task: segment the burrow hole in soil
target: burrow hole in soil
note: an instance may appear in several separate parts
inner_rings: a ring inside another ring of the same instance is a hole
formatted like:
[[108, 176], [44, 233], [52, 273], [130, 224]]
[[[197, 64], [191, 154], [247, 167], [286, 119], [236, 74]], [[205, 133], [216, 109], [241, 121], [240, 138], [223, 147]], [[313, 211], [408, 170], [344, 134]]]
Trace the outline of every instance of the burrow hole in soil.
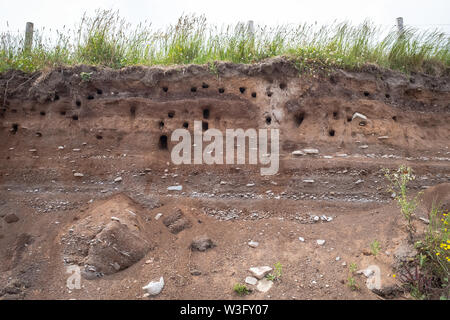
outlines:
[[62, 110], [64, 111], [60, 111], [60, 115], [65, 116], [66, 115], [66, 111]]
[[78, 121], [78, 115], [74, 115], [73, 114], [72, 119], [76, 121], [77, 119]]
[[183, 125], [183, 127], [187, 129], [189, 126], [188, 122], [184, 122]]
[[241, 94], [243, 94], [246, 90], [246, 88], [244, 87], [240, 87], [239, 89]]
[[281, 88], [279, 89], [285, 90], [287, 87], [286, 83], [280, 83], [279, 87]]
[[333, 117], [334, 119], [338, 119], [338, 112], [336, 111], [333, 112]]
[[352, 116], [348, 116], [347, 118], [347, 122], [351, 122], [352, 120]]
[[218, 89], [219, 93], [224, 93], [225, 91], [225, 89], [224, 88], [220, 88]]
[[135, 117], [136, 113], [136, 106], [131, 106], [130, 109], [130, 115], [133, 119]]
[[202, 121], [202, 130], [204, 131], [208, 130], [208, 122]]
[[175, 114], [175, 111], [169, 111], [168, 114], [169, 119], [170, 118], [174, 118]]
[[165, 125], [163, 121], [160, 121], [159, 124], [159, 128], [162, 129], [164, 128], [164, 124]]
[[77, 107], [81, 107], [81, 101], [80, 100], [76, 100], [76, 102], [75, 102]]
[[203, 83], [202, 86], [203, 89], [205, 89], [209, 88], [209, 85], [205, 83]]
[[92, 95], [88, 95], [87, 98], [89, 100], [93, 100], [94, 98], [94, 96]]
[[273, 93], [269, 91], [268, 93], [267, 91], [267, 96], [270, 97], [274, 94]]
[[390, 98], [390, 94], [385, 94], [385, 96], [388, 100]]
[[304, 120], [305, 114], [304, 112], [300, 112], [294, 115], [294, 120], [298, 128], [301, 125]]
[[45, 116], [46, 114], [46, 112], [45, 111], [41, 111], [40, 114], [41, 116]]
[[203, 109], [203, 118], [205, 119], [209, 119], [210, 114], [210, 110], [208, 108], [204, 108], [206, 109]]
[[12, 125], [12, 131], [11, 131], [14, 135], [18, 130], [19, 125], [15, 123], [13, 124]]
[[194, 93], [198, 90], [197, 89], [196, 87], [191, 87], [191, 89], [190, 89], [192, 93]]
[[96, 135], [96, 139], [100, 140], [103, 139], [103, 136], [98, 134]]
[[368, 97], [370, 94], [368, 91], [365, 91], [363, 92], [364, 96]]
[[328, 133], [329, 133], [329, 136], [334, 137], [335, 135], [335, 130], [334, 129], [330, 129]]
[[161, 135], [159, 139], [159, 149], [163, 150], [167, 150], [168, 148], [168, 139], [166, 135]]
[[100, 89], [97, 89], [96, 91], [98, 95], [100, 95], [104, 92]]
[[397, 116], [393, 116], [392, 119], [392, 120], [396, 122], [397, 120]]
[[37, 131], [35, 135], [38, 137], [42, 137], [42, 133], [38, 132]]
[[162, 86], [162, 90], [165, 92], [168, 92], [168, 87], [164, 86], [163, 88]]
[[57, 93], [55, 93], [54, 98], [55, 101], [59, 100], [60, 97], [59, 96]]
[[252, 92], [251, 96], [254, 98], [256, 98], [257, 95], [256, 92]]
[[265, 120], [266, 122], [266, 124], [270, 125], [272, 120], [273, 119], [269, 116], [267, 116]]

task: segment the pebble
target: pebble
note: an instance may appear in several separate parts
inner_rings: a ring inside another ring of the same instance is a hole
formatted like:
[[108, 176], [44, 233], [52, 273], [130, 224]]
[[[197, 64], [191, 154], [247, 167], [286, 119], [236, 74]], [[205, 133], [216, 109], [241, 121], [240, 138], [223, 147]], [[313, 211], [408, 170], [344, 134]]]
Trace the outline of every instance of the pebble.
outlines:
[[326, 241], [324, 240], [319, 239], [319, 240], [316, 241], [318, 245], [324, 245]]
[[118, 177], [114, 179], [114, 182], [117, 183], [122, 181], [122, 177]]
[[302, 237], [297, 238], [300, 240], [298, 241], [305, 242], [305, 239]]
[[84, 175], [84, 174], [77, 172], [75, 172], [74, 175], [76, 177], [83, 177]]
[[293, 157], [294, 156], [299, 156], [304, 155], [306, 154], [302, 151], [300, 150], [296, 150], [292, 152]]
[[267, 279], [263, 279], [259, 281], [258, 280], [257, 289], [259, 291], [264, 293], [269, 291], [273, 285], [273, 282]]
[[254, 248], [258, 247], [259, 243], [260, 242], [255, 241], [251, 240], [253, 241], [248, 242], [248, 245], [253, 248]]
[[153, 281], [149, 282], [146, 286], [142, 287], [143, 290], [147, 291], [148, 294], [154, 296], [154, 295], [158, 295], [162, 290], [164, 286], [164, 280], [162, 276], [159, 281]]
[[318, 149], [310, 148], [306, 148], [302, 150], [304, 151], [303, 152], [307, 154], [318, 154], [319, 152], [319, 150]]
[[157, 215], [156, 213], [155, 220], [159, 220], [163, 214], [162, 213], [158, 213]]
[[167, 190], [170, 191], [180, 191], [182, 190], [182, 186], [181, 185], [177, 185], [175, 186], [171, 186], [167, 187]]

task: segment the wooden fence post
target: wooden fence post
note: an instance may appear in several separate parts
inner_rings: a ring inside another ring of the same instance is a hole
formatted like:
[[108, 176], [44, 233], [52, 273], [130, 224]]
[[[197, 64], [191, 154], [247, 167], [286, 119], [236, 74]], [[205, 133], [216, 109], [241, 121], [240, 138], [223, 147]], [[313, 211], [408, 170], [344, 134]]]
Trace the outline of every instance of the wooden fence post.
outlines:
[[33, 32], [34, 26], [32, 22], [27, 22], [26, 25], [25, 39], [24, 48], [25, 51], [30, 51], [32, 47], [33, 37]]

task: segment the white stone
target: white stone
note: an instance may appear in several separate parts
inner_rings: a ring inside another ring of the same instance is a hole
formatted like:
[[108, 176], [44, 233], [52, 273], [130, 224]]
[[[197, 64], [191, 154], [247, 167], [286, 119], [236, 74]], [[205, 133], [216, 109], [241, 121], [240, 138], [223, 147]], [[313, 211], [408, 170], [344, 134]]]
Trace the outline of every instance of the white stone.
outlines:
[[264, 293], [269, 291], [273, 285], [273, 282], [267, 279], [263, 279], [259, 281], [258, 280], [257, 289], [259, 291]]
[[302, 237], [297, 238], [299, 239], [299, 241], [303, 242], [306, 240]]
[[302, 150], [304, 151], [303, 152], [307, 154], [318, 154], [319, 152], [319, 150], [318, 149], [310, 148], [306, 148]]
[[120, 177], [116, 177], [118, 178], [114, 179], [114, 182], [117, 183], [122, 181], [122, 178]]
[[302, 181], [305, 183], [312, 183], [316, 182], [312, 179], [306, 179]]
[[253, 241], [248, 242], [248, 245], [253, 248], [254, 248], [258, 247], [259, 243], [255, 241], [251, 240]]
[[156, 213], [155, 220], [159, 220], [162, 215], [164, 215], [162, 213], [158, 213], [157, 215]]
[[292, 155], [295, 156], [300, 156], [306, 154], [302, 151], [300, 150], [296, 150], [292, 152]]
[[365, 120], [367, 120], [367, 116], [366, 116], [363, 114], [356, 112], [355, 112], [352, 117], [352, 120], [356, 119], [354, 118], [359, 118]]
[[76, 177], [82, 177], [85, 176], [81, 173], [75, 172], [74, 175]]
[[145, 286], [141, 288], [146, 291], [147, 291], [148, 294], [153, 295], [158, 295], [162, 290], [164, 286], [164, 280], [162, 276], [159, 281], [154, 281], [150, 282]]
[[250, 187], [252, 187], [256, 185], [254, 183], [250, 183], [245, 186]]
[[119, 218], [113, 216], [112, 218], [111, 216], [111, 220], [115, 221], [120, 222]]
[[249, 276], [248, 275], [245, 279], [245, 283], [252, 285], [256, 285], [256, 284], [258, 280], [256, 278]]
[[358, 148], [365, 149], [366, 149], [370, 146], [366, 145], [362, 145]]
[[259, 267], [252, 267], [248, 270], [258, 279], [261, 279], [265, 277], [267, 274], [273, 270], [271, 267], [267, 266], [263, 266]]
[[167, 187], [167, 190], [170, 191], [180, 191], [182, 190], [182, 186], [180, 185], [176, 185], [178, 186], [171, 186]]
[[316, 241], [318, 245], [324, 245], [326, 241], [324, 240], [319, 239], [319, 240]]

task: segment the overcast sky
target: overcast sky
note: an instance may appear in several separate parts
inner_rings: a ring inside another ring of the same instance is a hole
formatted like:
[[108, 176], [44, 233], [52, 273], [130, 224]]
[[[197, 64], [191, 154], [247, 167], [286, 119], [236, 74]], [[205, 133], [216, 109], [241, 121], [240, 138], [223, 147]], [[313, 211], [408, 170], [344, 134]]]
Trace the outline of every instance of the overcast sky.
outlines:
[[134, 23], [147, 20], [151, 22], [153, 27], [158, 28], [175, 23], [178, 17], [184, 13], [205, 14], [209, 22], [220, 25], [225, 24], [233, 24], [239, 21], [253, 20], [257, 23], [270, 25], [290, 23], [316, 22], [320, 24], [346, 20], [357, 24], [367, 18], [380, 25], [388, 26], [394, 26], [396, 17], [403, 16], [406, 26], [410, 25], [419, 28], [440, 28], [450, 35], [450, 0], [370, 0], [251, 0], [224, 0], [220, 1], [208, 0], [102, 0], [98, 1], [92, 0], [0, 0], [0, 31], [11, 30], [23, 30], [27, 21], [34, 22], [35, 28], [58, 29], [65, 25], [72, 28], [78, 22], [85, 11], [90, 14], [94, 13], [96, 8], [113, 9], [118, 9], [121, 15], [128, 21]]

